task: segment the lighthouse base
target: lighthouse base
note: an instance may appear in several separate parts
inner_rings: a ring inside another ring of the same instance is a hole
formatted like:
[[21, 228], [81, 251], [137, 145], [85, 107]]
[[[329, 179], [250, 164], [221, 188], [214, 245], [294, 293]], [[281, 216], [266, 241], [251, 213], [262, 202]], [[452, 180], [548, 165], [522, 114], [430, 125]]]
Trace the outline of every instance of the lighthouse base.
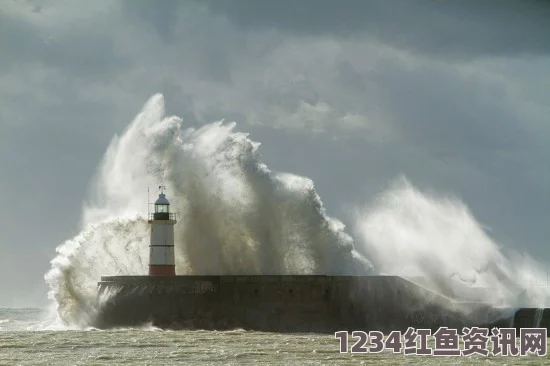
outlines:
[[104, 303], [96, 320], [96, 328], [106, 328], [124, 326], [137, 326], [148, 323], [164, 329], [209, 329], [216, 330], [240, 328], [250, 330], [274, 332], [308, 332], [329, 333], [341, 330], [378, 330], [386, 332], [394, 330], [405, 330], [409, 327], [436, 329], [443, 326], [461, 329], [465, 326], [491, 326], [508, 327], [515, 313], [510, 309], [496, 309], [481, 303], [461, 303], [417, 285], [403, 278], [395, 276], [272, 276], [131, 276], [103, 277], [98, 287]]

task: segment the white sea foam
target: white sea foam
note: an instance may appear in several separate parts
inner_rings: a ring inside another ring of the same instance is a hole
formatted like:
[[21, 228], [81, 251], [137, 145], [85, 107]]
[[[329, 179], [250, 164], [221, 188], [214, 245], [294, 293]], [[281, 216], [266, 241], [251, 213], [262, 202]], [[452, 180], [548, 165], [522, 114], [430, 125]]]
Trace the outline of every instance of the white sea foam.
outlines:
[[358, 249], [367, 255], [379, 273], [383, 273], [404, 276], [443, 293], [485, 302], [500, 307], [520, 307], [524, 306], [543, 307], [549, 305], [550, 296], [545, 282], [546, 276], [539, 264], [527, 256], [511, 252], [507, 257], [501, 248], [475, 219], [466, 205], [456, 198], [423, 193], [402, 177], [371, 204], [356, 211], [354, 226]]
[[58, 315], [63, 322], [86, 328], [101, 304], [96, 295], [97, 283], [102, 275], [141, 275], [147, 272], [148, 242], [147, 224], [143, 217], [147, 209], [145, 198], [147, 187], [165, 186], [174, 211], [178, 213], [179, 220], [175, 228], [175, 239], [178, 274], [365, 274], [373, 272], [368, 260], [355, 251], [352, 238], [344, 232], [344, 224], [327, 216], [311, 179], [289, 174], [271, 172], [259, 159], [257, 151], [259, 146], [242, 133], [234, 132], [235, 123], [216, 122], [196, 129], [179, 130], [182, 122], [178, 117], [164, 117], [164, 101], [161, 95], [155, 95], [147, 102], [142, 111], [121, 136], [114, 138], [106, 153], [94, 182], [92, 196], [83, 209], [83, 232], [59, 246], [51, 268], [45, 277], [50, 289], [49, 295], [55, 301]]

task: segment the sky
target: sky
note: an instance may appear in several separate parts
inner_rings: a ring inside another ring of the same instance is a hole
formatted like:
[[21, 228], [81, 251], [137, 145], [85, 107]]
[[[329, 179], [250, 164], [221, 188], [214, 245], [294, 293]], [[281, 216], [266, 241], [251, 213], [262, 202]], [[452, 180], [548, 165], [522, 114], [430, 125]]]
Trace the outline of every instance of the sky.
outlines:
[[43, 306], [47, 290], [43, 277], [58, 245], [79, 232], [83, 201], [88, 197], [90, 182], [113, 135], [121, 133], [152, 94], [163, 93], [168, 113], [182, 117], [184, 126], [193, 127], [223, 119], [237, 122], [237, 128], [261, 143], [260, 154], [271, 169], [299, 174], [312, 178], [329, 214], [349, 223], [349, 205], [369, 202], [403, 174], [419, 189], [460, 198], [493, 238], [505, 248], [524, 251], [545, 264], [550, 262], [550, 61], [550, 3], [543, 1], [510, 1], [320, 0], [282, 1], [234, 0], [215, 1], [69, 0], [48, 1], [0, 0], [0, 189], [5, 204], [0, 214], [0, 306]]

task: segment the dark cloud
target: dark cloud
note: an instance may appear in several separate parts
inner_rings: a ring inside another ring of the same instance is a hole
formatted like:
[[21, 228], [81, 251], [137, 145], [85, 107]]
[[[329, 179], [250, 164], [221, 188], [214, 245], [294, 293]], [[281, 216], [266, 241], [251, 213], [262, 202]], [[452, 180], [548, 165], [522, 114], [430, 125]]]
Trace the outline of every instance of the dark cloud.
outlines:
[[175, 31], [178, 21], [178, 10], [182, 2], [177, 0], [163, 0], [161, 4], [145, 0], [123, 0], [122, 5], [124, 10], [123, 13], [132, 18], [137, 18], [142, 20], [147, 24], [151, 25], [165, 41], [171, 42], [175, 41]]
[[[110, 19], [106, 18], [92, 20], [78, 24], [78, 28], [70, 32], [61, 33], [51, 30], [45, 32], [38, 27], [24, 22], [19, 19], [10, 18], [0, 12], [0, 51], [2, 55], [0, 59], [0, 73], [6, 72], [23, 63], [49, 67], [63, 71], [64, 77], [68, 74], [81, 78], [91, 78], [105, 80], [113, 76], [110, 72], [125, 65], [125, 61], [117, 52], [113, 37], [109, 37]], [[81, 38], [82, 34], [87, 34], [86, 39]]]
[[399, 127], [406, 139], [422, 146], [428, 146], [435, 152], [463, 155], [482, 153], [488, 151], [508, 151], [529, 147], [533, 142], [528, 132], [522, 127], [519, 116], [501, 83], [488, 80], [481, 81], [481, 76], [474, 74], [470, 75], [450, 74], [448, 70], [437, 65], [424, 66], [411, 70], [385, 63], [373, 78], [384, 92], [386, 103], [390, 106], [394, 121], [399, 121]]
[[493, 55], [502, 56], [524, 54], [548, 54], [550, 49], [550, 4], [546, 1], [492, 0], [482, 1], [468, 0], [464, 1], [406, 0], [389, 1], [385, 0], [307, 0], [295, 1], [291, 0], [273, 1], [239, 0], [212, 1], [208, 3], [214, 14], [222, 14], [246, 29], [256, 29], [275, 28], [284, 32], [308, 35], [325, 35], [350, 36], [365, 33], [384, 42], [388, 42], [398, 47], [461, 58], [482, 55]]

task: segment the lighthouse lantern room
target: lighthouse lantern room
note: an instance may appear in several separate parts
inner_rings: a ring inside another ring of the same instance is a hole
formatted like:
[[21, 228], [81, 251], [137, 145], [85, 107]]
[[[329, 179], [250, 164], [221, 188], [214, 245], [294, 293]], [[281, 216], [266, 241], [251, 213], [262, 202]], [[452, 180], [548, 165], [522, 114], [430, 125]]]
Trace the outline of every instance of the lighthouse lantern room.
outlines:
[[163, 186], [160, 194], [154, 205], [154, 212], [149, 215], [149, 223], [151, 226], [150, 243], [149, 276], [175, 276], [174, 234], [174, 226], [176, 223], [176, 215], [170, 211], [170, 204], [164, 193]]

